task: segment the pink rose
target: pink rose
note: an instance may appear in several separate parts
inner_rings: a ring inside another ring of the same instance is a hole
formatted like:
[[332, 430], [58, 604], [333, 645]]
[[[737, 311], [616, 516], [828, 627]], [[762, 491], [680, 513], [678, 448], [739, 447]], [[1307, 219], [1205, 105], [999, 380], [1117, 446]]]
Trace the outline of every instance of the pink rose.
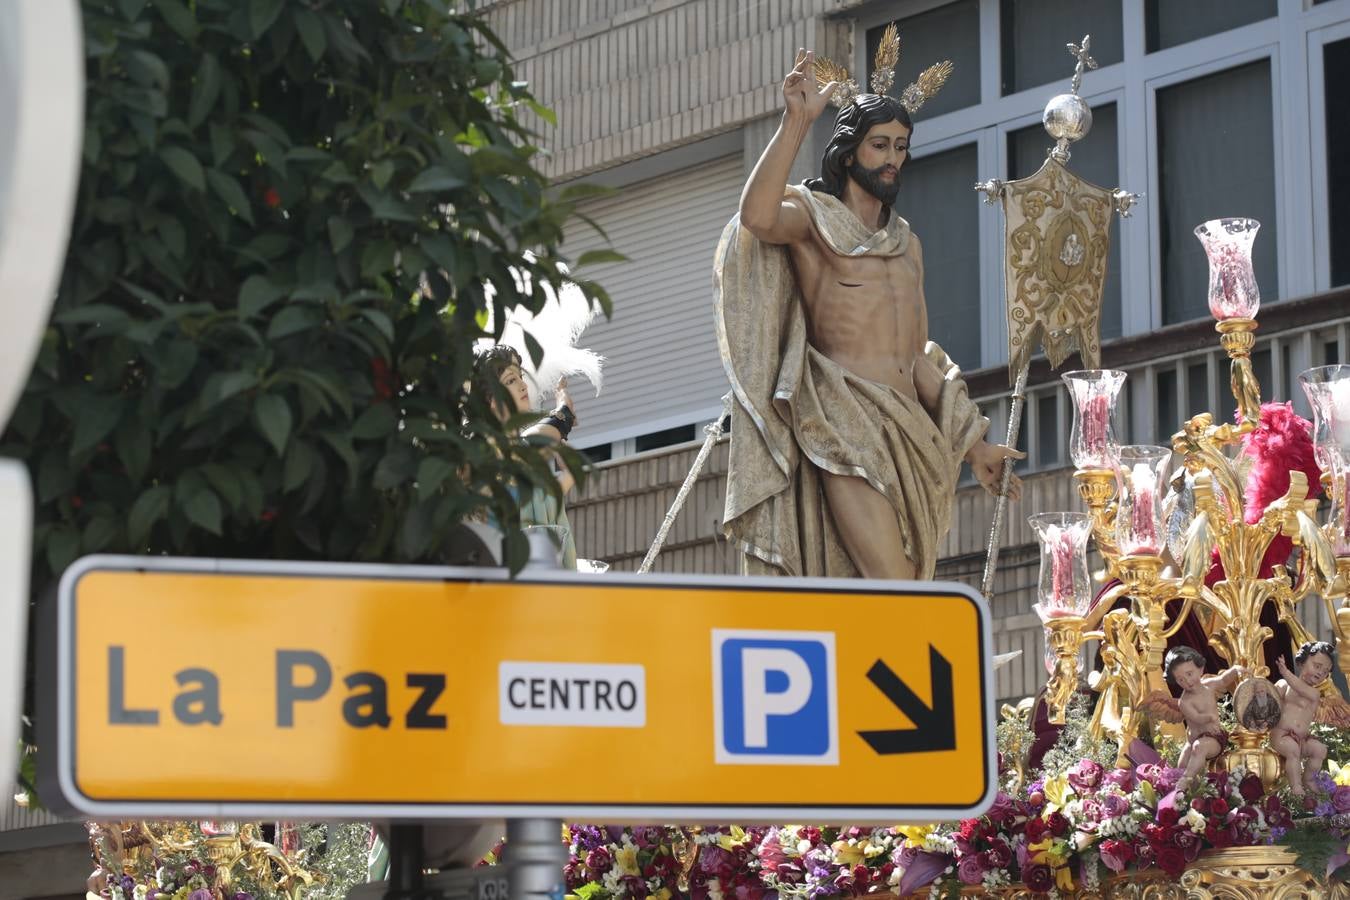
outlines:
[[1107, 839], [1100, 844], [1099, 851], [1102, 862], [1112, 871], [1116, 873], [1122, 872], [1135, 857], [1134, 847], [1129, 843], [1118, 839]]
[[1333, 791], [1331, 797], [1331, 802], [1336, 812], [1341, 813], [1350, 812], [1350, 786], [1338, 785]]
[[1092, 759], [1081, 759], [1066, 774], [1067, 779], [1071, 786], [1080, 794], [1092, 791], [1101, 784], [1104, 773], [1103, 767]]
[[957, 864], [957, 876], [963, 884], [974, 885], [982, 883], [987, 867], [983, 855], [979, 853], [963, 855]]

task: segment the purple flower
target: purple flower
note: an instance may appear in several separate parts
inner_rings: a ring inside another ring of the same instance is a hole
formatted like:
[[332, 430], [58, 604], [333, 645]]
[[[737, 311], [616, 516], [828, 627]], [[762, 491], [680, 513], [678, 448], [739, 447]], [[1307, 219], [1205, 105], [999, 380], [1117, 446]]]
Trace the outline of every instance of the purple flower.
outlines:
[[597, 826], [575, 824], [570, 826], [572, 841], [578, 855], [583, 856], [589, 851], [604, 845], [606, 840]]
[[585, 857], [585, 867], [596, 877], [603, 876], [612, 866], [612, 855], [606, 847], [600, 846], [588, 852]]
[[1132, 791], [1135, 787], [1137, 782], [1133, 771], [1126, 769], [1113, 769], [1105, 773], [1103, 777], [1103, 785], [1114, 785], [1124, 792]]
[[1000, 790], [996, 795], [995, 800], [986, 815], [996, 826], [1003, 827], [1011, 823], [1016, 815], [1016, 810], [1012, 799]]
[[1080, 795], [1096, 789], [1101, 783], [1104, 773], [1104, 768], [1094, 760], [1083, 758], [1066, 773], [1067, 781]]
[[1129, 802], [1123, 795], [1113, 792], [1099, 795], [1098, 799], [1103, 819], [1112, 819], [1126, 814], [1129, 810], [1130, 806]]
[[1038, 893], [1047, 893], [1054, 885], [1054, 877], [1049, 867], [1041, 864], [1032, 864], [1025, 867], [1022, 872], [1023, 883], [1032, 891]]
[[1331, 802], [1337, 813], [1343, 813], [1350, 812], [1350, 786], [1343, 785], [1339, 785], [1334, 788], [1331, 797]]
[[982, 853], [972, 853], [961, 857], [957, 866], [957, 875], [961, 882], [968, 885], [975, 885], [981, 883], [988, 869]]
[[211, 891], [208, 889], [203, 888], [192, 891], [188, 896], [188, 900], [214, 900]]
[[250, 892], [238, 891], [233, 894], [232, 900], [256, 900]]

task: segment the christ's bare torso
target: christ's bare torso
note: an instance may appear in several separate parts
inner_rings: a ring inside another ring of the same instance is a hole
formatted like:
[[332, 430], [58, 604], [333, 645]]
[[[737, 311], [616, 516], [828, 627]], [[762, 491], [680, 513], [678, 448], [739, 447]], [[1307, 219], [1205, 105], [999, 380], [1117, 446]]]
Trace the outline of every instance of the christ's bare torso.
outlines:
[[923, 319], [921, 273], [912, 253], [895, 256], [842, 256], [833, 252], [812, 228], [808, 238], [789, 244], [792, 262], [805, 306], [809, 342], [816, 350], [859, 377], [891, 387], [905, 397], [916, 398], [913, 370], [917, 341]]

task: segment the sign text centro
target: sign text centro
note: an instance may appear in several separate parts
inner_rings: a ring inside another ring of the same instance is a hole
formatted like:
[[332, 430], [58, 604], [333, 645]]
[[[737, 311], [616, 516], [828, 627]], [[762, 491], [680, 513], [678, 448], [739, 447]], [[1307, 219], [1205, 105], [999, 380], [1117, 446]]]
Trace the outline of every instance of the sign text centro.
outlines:
[[48, 747], [58, 748], [43, 798], [59, 796], [66, 811], [89, 816], [352, 818], [603, 817], [602, 821], [833, 821], [889, 823], [961, 818], [987, 809], [995, 789], [989, 620], [984, 601], [960, 584], [532, 573], [511, 581], [499, 570], [90, 556], [67, 571], [55, 608], [53, 646], [39, 679]]

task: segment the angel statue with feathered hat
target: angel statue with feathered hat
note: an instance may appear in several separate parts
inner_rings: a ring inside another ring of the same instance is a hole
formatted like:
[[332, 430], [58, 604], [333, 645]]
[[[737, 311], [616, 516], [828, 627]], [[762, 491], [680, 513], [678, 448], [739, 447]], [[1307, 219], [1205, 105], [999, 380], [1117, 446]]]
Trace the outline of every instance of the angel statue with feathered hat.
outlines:
[[[747, 573], [925, 579], [934, 573], [939, 543], [950, 526], [956, 485], [964, 459], [987, 490], [997, 488], [1005, 460], [1021, 454], [983, 440], [989, 424], [969, 397], [958, 368], [927, 335], [922, 246], [907, 222], [892, 211], [913, 132], [911, 114], [942, 85], [952, 68], [948, 61], [932, 66], [896, 97], [889, 96], [900, 41], [891, 25], [879, 48], [869, 93], [861, 93], [844, 69], [802, 48], [782, 85], [785, 107], [781, 123], [744, 187], [738, 214], [723, 232], [714, 265], [718, 341], [734, 395], [729, 471], [723, 528], [744, 554]], [[818, 178], [787, 186], [789, 169], [816, 119], [831, 101], [840, 107]]]

